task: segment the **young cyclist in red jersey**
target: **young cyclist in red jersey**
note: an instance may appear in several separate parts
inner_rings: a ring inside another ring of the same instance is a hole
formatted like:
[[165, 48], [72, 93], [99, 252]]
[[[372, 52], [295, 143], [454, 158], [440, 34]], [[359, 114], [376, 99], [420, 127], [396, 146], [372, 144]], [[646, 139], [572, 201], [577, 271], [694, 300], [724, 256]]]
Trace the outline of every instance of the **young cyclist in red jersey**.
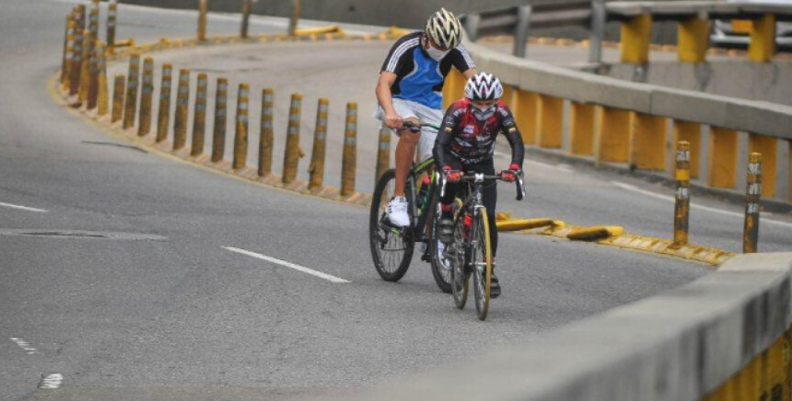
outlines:
[[[509, 169], [502, 172], [503, 181], [512, 182], [522, 175], [522, 166], [524, 159], [524, 145], [511, 111], [499, 98], [503, 95], [503, 87], [497, 78], [487, 72], [479, 72], [467, 80], [465, 91], [465, 97], [453, 103], [448, 109], [443, 120], [433, 151], [438, 168], [445, 174], [447, 181], [445, 194], [441, 201], [442, 218], [439, 224], [439, 237], [442, 242], [449, 243], [453, 236], [453, 202], [461, 186], [459, 181], [463, 173], [478, 173], [488, 175], [495, 175], [494, 156], [497, 135], [503, 133], [511, 146], [512, 154]], [[485, 186], [483, 193], [483, 202], [489, 214], [494, 217], [497, 203], [497, 190], [496, 181]], [[494, 218], [488, 220], [493, 261], [496, 255], [498, 235]], [[501, 288], [493, 270], [491, 286], [491, 298], [500, 296]]]

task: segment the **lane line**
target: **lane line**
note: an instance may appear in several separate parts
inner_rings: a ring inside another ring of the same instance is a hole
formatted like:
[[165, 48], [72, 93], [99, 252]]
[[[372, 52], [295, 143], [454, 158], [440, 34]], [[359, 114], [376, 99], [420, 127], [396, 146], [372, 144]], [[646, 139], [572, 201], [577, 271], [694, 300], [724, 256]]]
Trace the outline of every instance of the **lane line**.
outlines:
[[47, 210], [29, 207], [13, 204], [8, 203], [0, 202], [0, 206], [10, 208], [27, 211], [43, 213], [48, 213], [48, 211]]
[[39, 385], [38, 389], [46, 389], [51, 390], [58, 389], [62, 386], [63, 380], [63, 376], [60, 374], [54, 373], [56, 374], [51, 374], [44, 377]]
[[[625, 190], [641, 194], [670, 202], [675, 202], [675, 197], [664, 195], [659, 194], [628, 184], [616, 181], [611, 181], [612, 184]], [[744, 214], [710, 207], [697, 204], [691, 203], [690, 207], [693, 209], [704, 210], [713, 213], [744, 219]], [[776, 225], [789, 228], [792, 228], [792, 223], [789, 223], [765, 218], [761, 218], [760, 223], [767, 223], [772, 225]]]
[[346, 280], [321, 272], [282, 260], [264, 255], [238, 248], [232, 247], [223, 247], [223, 249], [233, 252], [269, 262], [293, 269], [311, 275], [336, 283], [350, 283], [350, 281]]
[[33, 347], [32, 347], [30, 343], [20, 338], [13, 337], [9, 339], [14, 342], [23, 350], [28, 354], [31, 355], [36, 353], [38, 351]]

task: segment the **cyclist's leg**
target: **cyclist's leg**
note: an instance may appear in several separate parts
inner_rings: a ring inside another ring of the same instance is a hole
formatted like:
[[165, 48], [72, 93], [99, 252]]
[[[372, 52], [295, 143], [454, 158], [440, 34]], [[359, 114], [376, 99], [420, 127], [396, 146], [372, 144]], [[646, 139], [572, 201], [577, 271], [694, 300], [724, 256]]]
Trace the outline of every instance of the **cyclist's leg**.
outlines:
[[[396, 174], [394, 186], [394, 197], [399, 196], [404, 196], [406, 182], [421, 135], [396, 131], [398, 138], [395, 154], [395, 170]], [[393, 104], [396, 111], [403, 120], [415, 123], [420, 123], [420, 122], [413, 103], [399, 99], [393, 99]], [[384, 112], [379, 108], [377, 117], [381, 119], [384, 118]]]
[[[446, 183], [444, 195], [440, 200], [441, 219], [440, 222], [439, 231], [441, 242], [450, 243], [453, 236], [453, 205], [459, 191], [463, 184], [458, 182], [454, 183]], [[461, 171], [463, 168], [462, 163], [458, 160], [452, 157], [447, 161], [452, 168]]]
[[[437, 136], [437, 130], [431, 127], [422, 127], [422, 135], [417, 147], [418, 157], [418, 161], [421, 162], [425, 161], [433, 156], [432, 152]], [[438, 109], [433, 109], [417, 103], [411, 102], [413, 105], [417, 116], [421, 121], [422, 123], [440, 126], [443, 116], [442, 110]]]

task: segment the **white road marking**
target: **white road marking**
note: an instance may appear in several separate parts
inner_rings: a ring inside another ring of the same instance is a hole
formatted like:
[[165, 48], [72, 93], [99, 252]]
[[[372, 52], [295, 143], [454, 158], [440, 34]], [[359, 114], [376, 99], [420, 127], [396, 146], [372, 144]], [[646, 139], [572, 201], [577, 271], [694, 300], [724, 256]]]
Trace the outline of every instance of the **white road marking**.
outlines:
[[324, 273], [275, 258], [253, 252], [238, 248], [232, 247], [222, 247], [226, 250], [273, 263], [321, 278], [336, 283], [349, 283], [351, 282], [325, 273]]
[[[612, 184], [616, 186], [629, 191], [664, 200], [671, 202], [675, 202], [675, 198], [672, 196], [663, 195], [648, 191], [629, 184], [615, 181], [611, 181]], [[693, 209], [704, 210], [713, 213], [730, 216], [742, 219], [744, 219], [744, 214], [710, 207], [697, 204], [691, 203], [690, 207]], [[764, 218], [760, 220], [760, 224], [765, 223], [791, 228], [792, 228], [792, 223]]]
[[32, 347], [30, 343], [20, 338], [19, 338], [14, 337], [9, 339], [14, 342], [23, 350], [28, 354], [31, 355], [36, 353], [38, 351], [33, 347]]
[[58, 389], [62, 386], [63, 380], [63, 375], [55, 373], [57, 374], [51, 374], [43, 378], [39, 385], [39, 389]]
[[27, 211], [43, 213], [47, 213], [49, 211], [45, 210], [36, 208], [29, 207], [13, 204], [8, 203], [0, 202], [0, 206], [10, 208]]

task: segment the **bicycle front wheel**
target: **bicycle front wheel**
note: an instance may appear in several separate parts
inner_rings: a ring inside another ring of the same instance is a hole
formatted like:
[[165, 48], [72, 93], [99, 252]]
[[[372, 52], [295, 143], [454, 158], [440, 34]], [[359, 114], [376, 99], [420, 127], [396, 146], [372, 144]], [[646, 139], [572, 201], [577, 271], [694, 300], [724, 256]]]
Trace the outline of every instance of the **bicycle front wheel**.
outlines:
[[473, 226], [473, 230], [471, 257], [471, 261], [473, 273], [474, 289], [474, 295], [478, 318], [483, 321], [487, 316], [490, 299], [492, 269], [491, 246], [487, 212], [485, 208], [481, 208], [477, 210]]
[[[411, 226], [401, 229], [392, 227], [387, 220], [386, 209], [395, 188], [395, 170], [391, 169], [383, 174], [379, 180], [375, 189], [371, 203], [369, 229], [370, 245], [373, 261], [378, 274], [386, 281], [395, 282], [401, 279], [409, 268], [414, 249], [414, 237]], [[407, 199], [413, 199], [409, 182], [405, 189], [407, 193]]]
[[450, 256], [449, 260], [451, 267], [451, 272], [450, 283], [455, 305], [458, 309], [464, 309], [467, 299], [469, 288], [469, 269], [466, 269], [469, 261], [466, 243], [468, 234], [465, 225], [465, 213], [459, 212], [455, 219], [453, 239], [452, 243], [447, 246], [450, 248], [447, 252]]

